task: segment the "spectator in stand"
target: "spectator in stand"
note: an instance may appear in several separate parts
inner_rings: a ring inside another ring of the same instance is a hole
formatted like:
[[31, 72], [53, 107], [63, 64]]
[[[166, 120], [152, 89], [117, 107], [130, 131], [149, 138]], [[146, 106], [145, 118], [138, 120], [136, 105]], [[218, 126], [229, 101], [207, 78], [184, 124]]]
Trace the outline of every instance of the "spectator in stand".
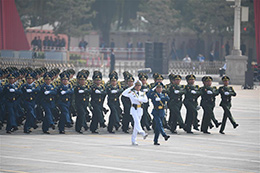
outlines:
[[42, 51], [42, 41], [39, 35], [38, 37], [37, 43], [38, 49], [38, 51]]
[[240, 49], [242, 53], [242, 55], [245, 55], [246, 53], [246, 46], [242, 40], [241, 44]]
[[209, 59], [212, 63], [215, 59], [214, 54], [214, 50], [213, 50], [210, 52]]
[[137, 43], [137, 48], [141, 49], [142, 47], [143, 49], [143, 43], [139, 40]]
[[110, 73], [115, 70], [115, 58], [114, 51], [115, 50], [111, 49], [111, 53], [110, 58], [111, 56], [110, 63]]
[[191, 57], [190, 59], [189, 55], [187, 55], [183, 58], [183, 62], [186, 63], [191, 63]]
[[112, 37], [110, 45], [111, 50], [112, 49], [116, 48], [115, 47], [115, 43]]
[[31, 46], [34, 51], [35, 49], [36, 51], [37, 47], [38, 42], [37, 37], [33, 37], [35, 38], [31, 41]]
[[66, 46], [66, 42], [64, 38], [62, 38], [60, 44], [60, 46], [61, 48], [65, 48]]
[[126, 45], [126, 48], [130, 49], [133, 48], [133, 43], [129, 40]]
[[79, 48], [82, 50], [80, 51], [85, 51], [88, 44], [88, 42], [86, 42], [82, 37], [82, 39], [79, 43]]
[[44, 50], [47, 50], [48, 48], [49, 37], [47, 35], [43, 41]]
[[53, 44], [54, 44], [52, 36], [51, 36], [49, 40], [48, 41], [48, 47], [51, 51], [53, 48]]
[[203, 63], [205, 61], [205, 57], [201, 54], [199, 54], [197, 58], [200, 63]]

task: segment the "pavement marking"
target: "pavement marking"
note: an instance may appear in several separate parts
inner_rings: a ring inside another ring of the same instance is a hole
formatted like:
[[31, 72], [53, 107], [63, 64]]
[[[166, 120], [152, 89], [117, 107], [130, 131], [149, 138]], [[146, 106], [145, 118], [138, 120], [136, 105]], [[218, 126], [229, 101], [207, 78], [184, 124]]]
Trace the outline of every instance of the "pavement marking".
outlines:
[[69, 153], [72, 154], [70, 153], [77, 154], [81, 154], [81, 152], [72, 151], [60, 150], [52, 149], [48, 149], [48, 151], [52, 151], [65, 153]]
[[27, 172], [21, 171], [9, 170], [0, 169], [0, 171], [12, 173], [29, 173]]
[[38, 162], [48, 163], [57, 164], [66, 165], [77, 166], [88, 167], [104, 169], [120, 171], [130, 172], [141, 173], [154, 173], [156, 172], [144, 171], [131, 169], [123, 168], [112, 167], [108, 166], [104, 166], [89, 164], [77, 163], [71, 162], [55, 161], [48, 160], [36, 159], [20, 157], [4, 156], [0, 156], [0, 157], [8, 159], [21, 160], [31, 161]]
[[109, 155], [99, 154], [99, 156], [107, 157], [112, 158], [122, 159], [133, 160], [137, 160], [135, 158], [131, 157], [125, 157], [119, 156]]
[[191, 166], [193, 165], [187, 164], [178, 163], [174, 162], [162, 161], [158, 160], [154, 160], [154, 162], [160, 163], [164, 163], [177, 165], [182, 166]]

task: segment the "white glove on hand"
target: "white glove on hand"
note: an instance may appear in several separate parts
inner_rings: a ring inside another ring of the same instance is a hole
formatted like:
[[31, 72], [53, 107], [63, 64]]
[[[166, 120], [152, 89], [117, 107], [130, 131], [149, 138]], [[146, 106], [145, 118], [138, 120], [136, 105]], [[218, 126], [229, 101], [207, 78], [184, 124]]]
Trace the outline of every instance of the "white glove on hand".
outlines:
[[181, 92], [179, 90], [175, 90], [174, 93], [177, 94]]
[[44, 94], [46, 95], [50, 94], [50, 91], [45, 91]]
[[101, 91], [99, 90], [95, 90], [96, 95], [97, 94], [101, 94]]
[[196, 94], [196, 91], [195, 90], [191, 90], [192, 95], [193, 94]]
[[66, 92], [67, 91], [61, 91], [61, 93], [63, 96]]
[[231, 94], [229, 92], [225, 92], [223, 93], [227, 96]]
[[149, 90], [145, 88], [144, 90], [143, 88], [143, 92], [147, 92]]
[[8, 90], [11, 92], [15, 92], [15, 89], [12, 88]]
[[111, 90], [111, 93], [115, 94], [116, 93], [119, 91], [115, 90]]
[[27, 89], [26, 92], [31, 93], [32, 91], [32, 89]]
[[158, 97], [154, 100], [156, 101], [160, 101], [162, 100]]
[[213, 92], [209, 90], [208, 89], [207, 94], [213, 94]]
[[84, 93], [84, 90], [79, 90], [78, 93]]
[[156, 88], [156, 85], [152, 90], [153, 92]]

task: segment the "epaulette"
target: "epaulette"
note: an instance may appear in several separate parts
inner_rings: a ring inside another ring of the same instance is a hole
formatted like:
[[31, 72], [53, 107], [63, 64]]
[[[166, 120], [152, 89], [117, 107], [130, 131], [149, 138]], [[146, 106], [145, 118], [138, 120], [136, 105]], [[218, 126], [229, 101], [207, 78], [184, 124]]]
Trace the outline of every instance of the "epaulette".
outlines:
[[195, 87], [199, 89], [200, 88], [199, 85], [195, 85]]
[[122, 88], [121, 85], [120, 81], [117, 82], [118, 84], [120, 90]]

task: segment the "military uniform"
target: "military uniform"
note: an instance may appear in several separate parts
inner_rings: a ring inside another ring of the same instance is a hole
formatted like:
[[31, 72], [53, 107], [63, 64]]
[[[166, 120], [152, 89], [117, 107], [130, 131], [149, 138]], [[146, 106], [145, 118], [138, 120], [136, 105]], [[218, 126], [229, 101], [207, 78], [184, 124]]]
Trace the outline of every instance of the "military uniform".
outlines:
[[[168, 107], [170, 110], [170, 116], [168, 124], [169, 122], [170, 129], [172, 133], [178, 133], [176, 132], [177, 122], [179, 125], [181, 129], [182, 127], [185, 131], [186, 130], [186, 126], [183, 121], [180, 111], [182, 106], [182, 94], [183, 96], [186, 92], [183, 85], [171, 84], [168, 89], [167, 87], [169, 98], [170, 96], [170, 100], [168, 103]], [[171, 75], [169, 76], [170, 80], [181, 80], [181, 76], [179, 75]]]
[[[200, 88], [201, 94], [201, 105], [204, 111], [203, 113], [203, 117], [201, 126], [201, 130], [203, 133], [210, 134], [208, 131], [208, 127], [212, 126], [211, 125], [211, 120], [212, 120], [217, 128], [221, 123], [218, 122], [215, 117], [213, 112], [215, 105], [215, 98], [219, 93], [216, 87], [214, 87], [208, 86], [204, 84], [204, 86]], [[202, 79], [203, 82], [212, 81], [212, 77], [208, 76], [204, 76]]]
[[[141, 124], [142, 128], [146, 127], [146, 128], [148, 131], [152, 129], [150, 127], [152, 123], [151, 120], [152, 120], [150, 114], [148, 112], [149, 102], [145, 103], [143, 103], [143, 115], [141, 120]], [[143, 82], [141, 89], [141, 91], [145, 93], [146, 94], [148, 93], [151, 88], [151, 87], [148, 83], [144, 84]], [[143, 81], [147, 81], [148, 77], [148, 75], [143, 73], [139, 73], [138, 76], [140, 81], [141, 79], [142, 83]]]
[[131, 141], [132, 141], [132, 145], [138, 145], [136, 141], [136, 138], [138, 133], [142, 135], [144, 139], [148, 136], [142, 129], [140, 124], [141, 118], [143, 114], [143, 103], [149, 102], [147, 97], [146, 94], [141, 91], [137, 91], [134, 87], [138, 85], [142, 86], [140, 81], [136, 81], [134, 86], [128, 88], [121, 94], [124, 96], [129, 98], [131, 102], [131, 106], [130, 113], [132, 115], [134, 122], [134, 127], [132, 136]]
[[[224, 111], [223, 119], [222, 120], [221, 127], [219, 132], [222, 134], [224, 134], [225, 125], [226, 125], [227, 118], [229, 119], [234, 128], [236, 128], [238, 125], [235, 121], [230, 111], [231, 105], [231, 98], [232, 96], [236, 96], [236, 92], [234, 91], [233, 87], [226, 85], [219, 87], [219, 92], [221, 96], [221, 100], [220, 105], [223, 109]], [[225, 76], [223, 76], [222, 79], [223, 83], [225, 81], [229, 81], [230, 79], [229, 77]]]
[[[123, 113], [124, 111], [122, 122], [122, 128], [123, 132], [128, 133], [129, 127], [129, 125], [130, 121], [133, 127], [133, 121], [132, 117], [130, 113], [131, 105], [131, 100], [127, 97], [123, 95], [122, 94], [121, 100], [124, 108], [122, 109], [124, 109]], [[134, 81], [134, 80], [133, 76], [129, 76], [127, 79], [127, 81]], [[130, 87], [127, 85], [125, 85], [124, 90], [128, 89]]]
[[[64, 134], [65, 132], [65, 125], [67, 125], [67, 127], [71, 127], [71, 120], [69, 108], [70, 108], [71, 101], [73, 92], [74, 92], [73, 89], [72, 85], [68, 83], [69, 84], [65, 85], [61, 83], [61, 85], [57, 87], [58, 101], [57, 101], [60, 111], [61, 111], [59, 123], [58, 125], [60, 134]], [[60, 77], [61, 77], [61, 80], [69, 80], [69, 76], [65, 73], [64, 74], [62, 73]]]
[[[107, 85], [106, 90], [108, 97], [108, 105], [110, 109], [111, 112], [110, 113], [109, 119], [108, 128], [107, 127], [109, 133], [114, 133], [113, 130], [114, 126], [117, 131], [120, 126], [120, 117], [122, 113], [120, 106], [119, 98], [123, 90], [120, 85], [121, 84], [117, 82], [117, 85], [114, 86], [110, 83], [111, 84]], [[116, 81], [118, 80], [118, 76], [117, 73], [110, 73], [109, 75], [110, 81]]]
[[[90, 125], [90, 129], [92, 133], [98, 133], [96, 131], [98, 127], [98, 123], [101, 125], [99, 126], [104, 128], [106, 127], [104, 119], [103, 110], [103, 106], [104, 100], [106, 96], [106, 90], [104, 85], [102, 84], [98, 85], [94, 83], [91, 87], [91, 106], [93, 107], [92, 114], [92, 121]], [[95, 71], [92, 78], [94, 79], [92, 80], [98, 80], [96, 81], [102, 80], [102, 73], [98, 71]]]
[[[169, 100], [169, 98], [167, 94], [165, 93], [160, 93], [156, 92], [156, 88], [154, 88], [148, 92], [147, 96], [151, 99], [154, 106], [152, 113], [152, 114], [154, 117], [155, 128], [154, 129], [155, 136], [154, 137], [154, 145], [160, 145], [158, 142], [159, 135], [162, 134], [162, 135], [165, 139], [167, 141], [170, 136], [168, 136], [165, 132], [163, 128], [162, 121], [166, 114], [165, 113], [165, 106]], [[161, 87], [164, 85], [161, 83], [157, 83], [156, 82], [155, 87]]]
[[[28, 83], [24, 84], [23, 84], [21, 88], [22, 92], [22, 98], [24, 102], [23, 103], [25, 104], [23, 104], [27, 113], [26, 114], [26, 120], [24, 126], [24, 133], [31, 133], [30, 128], [34, 127], [34, 128], [38, 127], [36, 125], [36, 119], [35, 108], [36, 102], [35, 104], [36, 98], [40, 90], [37, 85], [38, 84], [32, 83], [30, 84]], [[35, 74], [33, 73], [29, 73], [26, 75], [26, 79], [30, 79], [30, 78], [34, 79], [35, 78]]]
[[[51, 128], [55, 129], [55, 127], [53, 119], [53, 111], [55, 107], [55, 101], [54, 99], [57, 93], [57, 91], [55, 87], [51, 84], [47, 85], [46, 83], [43, 83], [40, 90], [40, 95], [39, 97], [41, 98], [39, 103], [43, 108], [45, 113], [44, 116], [42, 125], [42, 129], [44, 133], [49, 134], [48, 129], [49, 131], [49, 127], [53, 127]], [[52, 74], [48, 72], [44, 74], [43, 78], [46, 80], [51, 80], [52, 76]]]
[[[186, 117], [185, 121], [186, 127], [186, 132], [188, 133], [192, 133], [191, 129], [192, 125], [195, 130], [199, 130], [198, 127], [198, 123], [197, 114], [198, 116], [197, 109], [198, 105], [197, 100], [201, 93], [198, 85], [192, 85], [188, 83], [185, 87], [185, 97], [183, 102], [186, 108]], [[187, 83], [190, 80], [194, 80], [197, 78], [193, 75], [187, 75], [186, 78]]]
[[[4, 95], [5, 99], [6, 103], [5, 101], [6, 110], [8, 113], [7, 124], [6, 131], [7, 133], [11, 133], [11, 130], [17, 130], [17, 121], [16, 123], [18, 116], [18, 99], [22, 93], [18, 86], [13, 83], [10, 83], [6, 84], [3, 90]], [[8, 76], [8, 79], [15, 79], [15, 75], [14, 73], [10, 73]]]
[[[91, 89], [90, 91], [90, 86], [85, 83], [86, 84], [82, 85], [78, 82], [76, 86], [74, 87], [75, 101], [75, 106], [77, 113], [76, 123], [75, 128], [76, 132], [81, 133], [83, 132], [81, 130], [83, 126], [86, 131], [88, 128], [86, 121], [86, 116], [89, 116], [89, 112], [88, 112], [87, 108], [89, 104], [89, 96]], [[77, 76], [77, 79], [80, 80], [86, 80], [86, 77], [84, 73], [80, 72], [79, 72]]]

